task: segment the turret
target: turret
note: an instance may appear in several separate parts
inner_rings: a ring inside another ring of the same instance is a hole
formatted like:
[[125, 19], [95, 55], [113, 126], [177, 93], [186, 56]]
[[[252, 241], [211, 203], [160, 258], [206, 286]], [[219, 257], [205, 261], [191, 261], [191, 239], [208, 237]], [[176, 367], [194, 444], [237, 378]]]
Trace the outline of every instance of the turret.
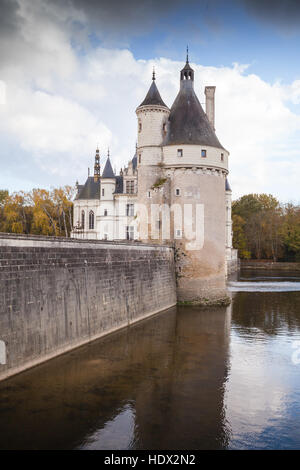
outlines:
[[[156, 81], [155, 72], [153, 71], [151, 86], [145, 98], [136, 110], [138, 122], [137, 157], [138, 179], [138, 218], [140, 223], [139, 232], [142, 240], [152, 240], [153, 236], [149, 233], [150, 221], [152, 215], [151, 210], [155, 204], [160, 204], [162, 194], [152, 189], [162, 177], [162, 144], [166, 131], [166, 125], [169, 113], [169, 109], [163, 101], [157, 88]], [[157, 215], [156, 222], [158, 226], [160, 222]]]
[[112, 201], [113, 199], [113, 195], [115, 191], [116, 183], [116, 177], [115, 175], [111, 164], [109, 151], [108, 149], [107, 159], [101, 178], [101, 188], [100, 199], [103, 201]]
[[[153, 70], [152, 82], [146, 97], [136, 110], [138, 121], [138, 137], [137, 141], [138, 159], [138, 165], [151, 165], [159, 163], [161, 160], [161, 152], [160, 148], [166, 131], [166, 124], [169, 113], [169, 109], [163, 101], [156, 85], [156, 80], [155, 73]], [[153, 152], [153, 148], [149, 150], [149, 147], [157, 147], [157, 151]]]

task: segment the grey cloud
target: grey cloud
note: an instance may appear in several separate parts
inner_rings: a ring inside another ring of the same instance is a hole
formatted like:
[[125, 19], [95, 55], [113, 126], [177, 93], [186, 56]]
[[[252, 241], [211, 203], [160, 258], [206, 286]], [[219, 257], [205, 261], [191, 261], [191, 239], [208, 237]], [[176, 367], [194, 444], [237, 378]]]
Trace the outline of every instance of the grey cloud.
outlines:
[[299, 0], [238, 0], [240, 3], [245, 5], [247, 11], [258, 19], [278, 27], [283, 31], [288, 32], [297, 28], [300, 22], [300, 4]]

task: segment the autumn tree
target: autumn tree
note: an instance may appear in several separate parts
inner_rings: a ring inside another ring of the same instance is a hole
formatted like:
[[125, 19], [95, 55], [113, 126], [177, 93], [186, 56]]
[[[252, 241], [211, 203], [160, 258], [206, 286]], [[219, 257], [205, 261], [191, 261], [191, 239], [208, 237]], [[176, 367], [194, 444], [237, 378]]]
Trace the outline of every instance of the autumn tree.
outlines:
[[73, 198], [76, 190], [70, 186], [66, 186], [62, 188], [56, 188], [50, 191], [43, 189], [33, 189], [30, 193], [20, 192], [9, 195], [8, 191], [4, 190], [0, 190], [0, 230], [3, 232], [40, 234], [38, 235], [70, 236], [72, 225]]

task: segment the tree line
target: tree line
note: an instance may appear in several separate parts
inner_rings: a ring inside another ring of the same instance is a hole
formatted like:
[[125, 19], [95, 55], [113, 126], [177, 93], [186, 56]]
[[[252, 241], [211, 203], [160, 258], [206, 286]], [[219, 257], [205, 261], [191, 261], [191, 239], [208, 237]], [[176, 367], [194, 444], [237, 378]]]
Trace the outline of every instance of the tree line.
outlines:
[[[232, 202], [233, 242], [234, 248], [238, 249], [239, 257], [243, 259], [267, 259], [287, 261], [300, 261], [300, 205], [289, 204], [281, 204], [273, 195], [261, 194], [248, 194]], [[44, 189], [34, 189], [29, 192], [20, 191], [11, 194], [6, 190], [0, 190], [0, 228], [1, 232], [69, 237], [73, 224], [73, 200], [76, 189], [70, 186], [59, 187], [49, 191]]]
[[34, 189], [29, 192], [25, 192], [21, 191], [10, 194], [7, 190], [0, 190], [0, 231], [9, 233], [30, 234], [69, 237], [73, 224], [72, 220], [73, 212], [73, 199], [76, 189], [68, 185], [60, 188], [56, 188], [50, 191], [43, 189]]
[[238, 249], [239, 257], [243, 259], [270, 259], [274, 261], [296, 261], [300, 262], [300, 206], [291, 203], [281, 204], [276, 198], [271, 195], [263, 194], [248, 194], [232, 202], [233, 242], [234, 248]]

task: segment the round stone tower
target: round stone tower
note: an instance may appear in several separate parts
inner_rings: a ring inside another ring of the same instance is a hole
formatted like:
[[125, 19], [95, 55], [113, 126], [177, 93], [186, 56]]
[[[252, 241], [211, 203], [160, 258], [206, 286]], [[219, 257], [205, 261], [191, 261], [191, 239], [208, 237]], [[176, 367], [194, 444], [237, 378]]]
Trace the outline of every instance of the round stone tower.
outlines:
[[178, 291], [178, 301], [194, 301], [202, 303], [220, 303], [227, 300], [225, 285], [226, 210], [225, 191], [225, 179], [228, 173], [228, 153], [219, 142], [214, 130], [214, 124], [204, 112], [194, 90], [194, 71], [191, 67], [187, 58], [185, 66], [180, 73], [180, 90], [171, 108], [166, 127], [166, 135], [163, 142], [163, 157], [164, 175], [170, 180], [170, 205], [174, 207], [171, 226], [171, 232], [174, 236]]
[[152, 83], [148, 92], [144, 100], [138, 107], [136, 111], [138, 122], [137, 157], [138, 179], [138, 213], [140, 239], [143, 240], [159, 241], [161, 237], [160, 232], [161, 223], [159, 211], [159, 206], [163, 201], [165, 196], [162, 193], [165, 189], [162, 184], [163, 179], [162, 168], [162, 143], [166, 133], [166, 124], [169, 114], [169, 109], [163, 101], [160, 95], [155, 82], [155, 74], [153, 71]]

